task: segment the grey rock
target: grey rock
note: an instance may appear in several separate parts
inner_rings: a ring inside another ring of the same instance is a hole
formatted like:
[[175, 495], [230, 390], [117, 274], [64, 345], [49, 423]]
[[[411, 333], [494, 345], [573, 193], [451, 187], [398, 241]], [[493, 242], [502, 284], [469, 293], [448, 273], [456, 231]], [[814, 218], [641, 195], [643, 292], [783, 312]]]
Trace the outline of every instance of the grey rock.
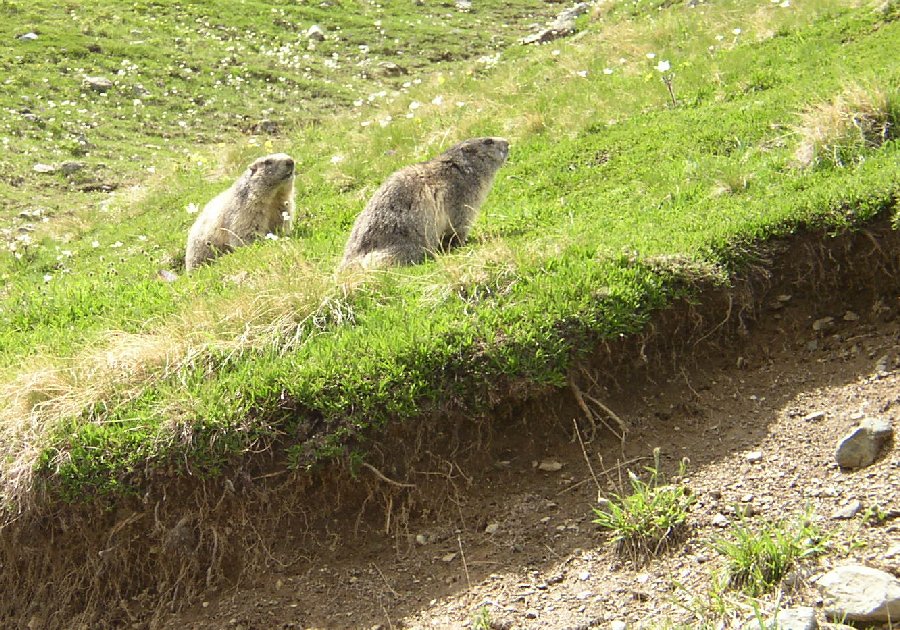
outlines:
[[883, 571], [860, 565], [845, 565], [832, 570], [817, 580], [817, 585], [821, 591], [825, 602], [825, 614], [828, 619], [843, 622], [883, 622], [900, 619], [900, 581]]
[[472, 10], [472, 4], [471, 0], [457, 0], [455, 4], [456, 9], [462, 12], [467, 12]]
[[18, 40], [27, 41], [33, 41], [38, 39], [38, 35], [33, 32], [28, 32], [17, 37]]
[[105, 77], [95, 76], [97, 77], [85, 76], [83, 82], [84, 86], [96, 92], [104, 93], [110, 90], [114, 85], [112, 81]]
[[610, 630], [627, 630], [627, 624], [622, 621], [613, 621], [610, 625]]
[[753, 463], [757, 463], [763, 460], [763, 453], [760, 451], [750, 451], [745, 456], [746, 461]]
[[64, 175], [69, 175], [73, 174], [78, 171], [83, 169], [87, 166], [84, 162], [72, 161], [65, 161], [60, 165], [60, 169]]
[[812, 325], [812, 329], [815, 331], [821, 331], [832, 326], [834, 322], [834, 318], [830, 316], [828, 316], [815, 320]]
[[320, 26], [316, 25], [313, 25], [307, 30], [306, 35], [308, 39], [316, 41], [324, 41], [326, 37], [324, 30]]
[[856, 428], [842, 438], [836, 450], [835, 458], [840, 468], [853, 469], [863, 468], [870, 465], [876, 460], [881, 449], [891, 436], [893, 431], [890, 420], [870, 417], [864, 419]]
[[801, 418], [805, 422], [817, 422], [825, 419], [826, 415], [825, 411], [816, 411], [807, 414]]
[[815, 614], [815, 610], [810, 607], [799, 607], [778, 611], [770, 623], [770, 627], [780, 630], [817, 630], [819, 626]]
[[393, 62], [383, 62], [379, 64], [379, 68], [382, 75], [388, 77], [395, 77], [408, 74], [408, 70], [405, 68]]
[[42, 163], [38, 163], [33, 166], [33, 171], [43, 174], [50, 174], [56, 172], [57, 168], [54, 166]]
[[860, 501], [854, 499], [842, 507], [837, 510], [832, 514], [831, 518], [837, 520], [847, 520], [852, 518], [857, 515], [862, 508], [862, 505]]
[[582, 2], [562, 11], [547, 27], [525, 37], [520, 42], [525, 45], [545, 43], [555, 40], [559, 38], [569, 36], [575, 32], [575, 21], [577, 17], [587, 12], [591, 6], [587, 3]]

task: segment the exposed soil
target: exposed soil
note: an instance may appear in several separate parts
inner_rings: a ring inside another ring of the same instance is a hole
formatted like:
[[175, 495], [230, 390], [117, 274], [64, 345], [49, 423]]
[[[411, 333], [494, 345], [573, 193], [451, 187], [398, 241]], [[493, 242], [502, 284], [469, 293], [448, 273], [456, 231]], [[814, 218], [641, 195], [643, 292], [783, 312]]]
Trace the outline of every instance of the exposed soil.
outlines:
[[[564, 392], [521, 406], [506, 426], [478, 441], [488, 464], [479, 468], [460, 466], [447, 454], [443, 469], [421, 472], [415, 483], [427, 484], [430, 474], [452, 490], [433, 500], [431, 509], [410, 514], [402, 506], [405, 479], [381, 480], [372, 468], [359, 471], [384, 486], [384, 495], [369, 493], [369, 509], [340, 512], [343, 516], [310, 523], [307, 532], [285, 532], [284, 542], [267, 548], [268, 566], [204, 596], [201, 603], [153, 622], [163, 628], [471, 628], [479, 614], [495, 628], [607, 628], [615, 620], [634, 626], [670, 620], [695, 626], [708, 610], [712, 582], [724, 563], [711, 544], [744, 512], [749, 524], [801, 516], [807, 508], [831, 535], [828, 553], [811, 562], [777, 593], [762, 599], [762, 607], [821, 604], [809, 578], [830, 567], [852, 559], [900, 575], [900, 449], [892, 443], [874, 465], [854, 473], [839, 470], [833, 458], [836, 442], [866, 414], [887, 417], [900, 424], [900, 298], [896, 277], [855, 283], [853, 276], [799, 290], [800, 271], [791, 268], [791, 251], [783, 257], [784, 274], [769, 278], [764, 291], [756, 291], [754, 316], [728, 308], [719, 313], [736, 333], [694, 357], [659, 363], [638, 380], [629, 371], [619, 384], [602, 359], [578, 375], [580, 388], [604, 404], [629, 427], [623, 444], [603, 425], [595, 433], [571, 394]], [[659, 446], [665, 473], [675, 475], [679, 460], [689, 458], [686, 482], [699, 499], [691, 511], [692, 533], [681, 547], [638, 567], [617, 557], [592, 521], [599, 490], [586, 461], [591, 464], [603, 493], [621, 490], [626, 468], [641, 472]], [[752, 607], [735, 595], [727, 595], [726, 628], [754, 618]], [[880, 264], [897, 273], [895, 236], [882, 244]], [[817, 275], [849, 273], [825, 251]], [[839, 513], [855, 500], [862, 504], [859, 512], [845, 519]], [[553, 472], [541, 471], [540, 463], [561, 465]], [[574, 423], [587, 443], [583, 451]]]

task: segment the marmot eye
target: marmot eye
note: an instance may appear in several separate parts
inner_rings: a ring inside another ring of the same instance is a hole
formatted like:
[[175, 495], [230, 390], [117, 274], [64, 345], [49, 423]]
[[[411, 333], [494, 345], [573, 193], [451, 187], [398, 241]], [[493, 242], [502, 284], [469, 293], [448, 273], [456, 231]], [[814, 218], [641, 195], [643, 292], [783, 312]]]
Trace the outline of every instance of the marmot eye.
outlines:
[[484, 144], [488, 145], [492, 145], [494, 142], [492, 138], [487, 138], [484, 142]]

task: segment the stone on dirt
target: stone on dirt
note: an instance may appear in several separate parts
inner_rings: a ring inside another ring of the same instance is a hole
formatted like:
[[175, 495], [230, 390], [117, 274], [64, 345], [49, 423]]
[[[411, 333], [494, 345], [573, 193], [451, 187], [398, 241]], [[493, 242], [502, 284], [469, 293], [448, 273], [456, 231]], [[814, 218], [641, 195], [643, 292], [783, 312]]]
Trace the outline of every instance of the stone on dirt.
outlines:
[[817, 585], [822, 592], [825, 602], [825, 614], [828, 619], [855, 623], [884, 622], [900, 619], [900, 581], [886, 572], [862, 565], [845, 565], [832, 570], [817, 580]]
[[815, 610], [810, 607], [799, 607], [779, 611], [770, 622], [769, 626], [778, 630], [817, 630], [819, 626], [815, 614]]
[[835, 458], [839, 466], [846, 469], [858, 469], [871, 465], [876, 460], [881, 449], [891, 436], [893, 431], [890, 420], [869, 417], [862, 420], [858, 426], [840, 440], [835, 453]]

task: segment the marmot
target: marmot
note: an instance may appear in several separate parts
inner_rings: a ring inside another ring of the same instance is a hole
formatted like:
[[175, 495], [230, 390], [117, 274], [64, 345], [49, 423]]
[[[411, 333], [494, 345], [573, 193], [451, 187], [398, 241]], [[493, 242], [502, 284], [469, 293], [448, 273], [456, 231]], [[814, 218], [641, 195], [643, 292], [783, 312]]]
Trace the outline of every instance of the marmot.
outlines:
[[423, 261], [428, 254], [464, 244], [481, 206], [491, 188], [496, 173], [508, 156], [509, 144], [506, 139], [493, 137], [467, 139], [429, 161], [405, 167], [391, 175], [374, 194], [354, 224], [339, 269], [356, 263], [366, 267], [385, 264], [411, 264]]
[[269, 233], [274, 232], [292, 220], [294, 212], [294, 160], [286, 154], [278, 153], [262, 157], [254, 161], [232, 186], [207, 203], [190, 230], [187, 241], [185, 264], [188, 272], [217, 255], [231, 251]]

